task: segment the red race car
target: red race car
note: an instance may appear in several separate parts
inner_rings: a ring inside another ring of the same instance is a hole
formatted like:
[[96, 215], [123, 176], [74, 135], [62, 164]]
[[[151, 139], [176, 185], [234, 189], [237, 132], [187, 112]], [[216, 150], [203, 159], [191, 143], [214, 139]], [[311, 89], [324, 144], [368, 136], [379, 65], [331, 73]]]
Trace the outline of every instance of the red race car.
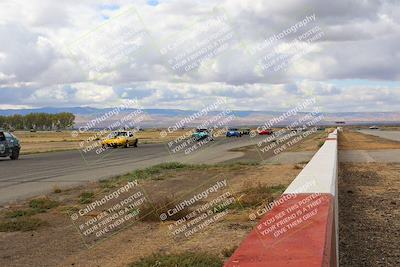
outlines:
[[262, 135], [270, 135], [274, 132], [271, 130], [265, 129], [267, 130], [263, 130], [259, 131], [259, 133], [257, 134]]

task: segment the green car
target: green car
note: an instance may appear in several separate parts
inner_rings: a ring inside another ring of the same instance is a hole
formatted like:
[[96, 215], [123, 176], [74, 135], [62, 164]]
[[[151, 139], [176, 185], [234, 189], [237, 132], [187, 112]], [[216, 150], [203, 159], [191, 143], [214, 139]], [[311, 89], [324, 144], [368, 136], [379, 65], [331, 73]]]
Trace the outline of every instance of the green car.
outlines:
[[17, 160], [19, 157], [20, 148], [21, 148], [19, 141], [12, 133], [7, 132], [0, 130], [0, 157], [9, 157], [13, 160]]
[[211, 140], [213, 140], [212, 135], [208, 129], [196, 129], [196, 133], [195, 131], [192, 135], [192, 137], [197, 141], [210, 137], [211, 137]]

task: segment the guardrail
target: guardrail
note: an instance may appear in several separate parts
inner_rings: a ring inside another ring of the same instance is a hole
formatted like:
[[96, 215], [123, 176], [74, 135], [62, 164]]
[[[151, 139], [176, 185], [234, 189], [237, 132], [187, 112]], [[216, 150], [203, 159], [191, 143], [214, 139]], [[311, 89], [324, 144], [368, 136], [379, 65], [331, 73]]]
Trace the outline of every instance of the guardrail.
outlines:
[[257, 210], [256, 215], [263, 216], [261, 220], [230, 258], [224, 266], [229, 267], [262, 267], [269, 266], [274, 267], [309, 266], [327, 266], [331, 267], [338, 266], [338, 214], [337, 181], [338, 159], [337, 136], [338, 130], [334, 130], [328, 137], [322, 146], [282, 195], [279, 199]]

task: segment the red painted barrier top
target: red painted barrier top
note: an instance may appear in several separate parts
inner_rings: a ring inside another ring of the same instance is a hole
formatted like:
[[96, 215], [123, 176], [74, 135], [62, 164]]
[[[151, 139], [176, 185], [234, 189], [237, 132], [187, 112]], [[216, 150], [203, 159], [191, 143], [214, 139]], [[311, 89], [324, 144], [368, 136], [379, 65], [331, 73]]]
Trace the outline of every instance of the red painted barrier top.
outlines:
[[[336, 261], [334, 251], [332, 247], [333, 240], [331, 238], [335, 236], [332, 232], [334, 221], [334, 199], [332, 195], [328, 194], [300, 194], [287, 199], [281, 204], [274, 207], [259, 223], [246, 239], [242, 243], [225, 265], [225, 267], [261, 267], [272, 266], [276, 267], [305, 266], [309, 267], [334, 266]], [[281, 198], [285, 198], [284, 194]]]

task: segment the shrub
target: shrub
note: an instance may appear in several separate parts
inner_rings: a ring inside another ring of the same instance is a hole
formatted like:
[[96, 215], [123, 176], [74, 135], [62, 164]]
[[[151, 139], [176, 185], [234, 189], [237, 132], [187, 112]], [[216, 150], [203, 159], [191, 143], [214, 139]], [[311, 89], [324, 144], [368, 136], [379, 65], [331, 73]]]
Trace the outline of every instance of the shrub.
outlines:
[[253, 207], [265, 202], [272, 202], [275, 198], [280, 196], [284, 191], [287, 187], [283, 185], [269, 186], [263, 185], [259, 183], [256, 187], [248, 187], [241, 192], [242, 196], [239, 201], [242, 207], [244, 208], [249, 207]]
[[223, 265], [222, 261], [219, 257], [215, 255], [202, 252], [195, 252], [197, 253], [189, 252], [183, 252], [185, 253], [167, 255], [158, 253], [159, 254], [154, 254], [147, 257], [143, 258], [136, 262], [129, 265], [131, 267], [152, 267], [156, 266], [169, 267], [177, 267], [175, 266], [184, 267], [220, 267]]
[[29, 216], [39, 213], [39, 211], [34, 209], [27, 209], [25, 210], [14, 210], [6, 212], [5, 215], [6, 218], [16, 218], [20, 217]]
[[48, 224], [47, 223], [47, 222], [40, 220], [40, 219], [28, 217], [29, 218], [21, 218], [0, 222], [0, 232], [5, 232], [26, 231], [30, 231], [35, 230], [40, 227]]
[[45, 211], [58, 206], [59, 204], [59, 202], [52, 200], [46, 197], [44, 198], [40, 198], [31, 200], [29, 203], [29, 207], [40, 212], [45, 212]]
[[93, 201], [94, 193], [92, 192], [84, 192], [80, 194], [80, 203], [83, 204], [87, 204], [92, 202]]
[[57, 187], [59, 186], [54, 186], [53, 188], [53, 192], [56, 193], [61, 193], [62, 192], [61, 188]]
[[[141, 207], [140, 210], [140, 214], [139, 216], [141, 221], [154, 221], [159, 222], [161, 220], [159, 216], [162, 213], [167, 211], [167, 210], [175, 208], [178, 203], [178, 202], [173, 200], [170, 198], [165, 198], [162, 200], [156, 202], [158, 203], [148, 203]], [[172, 216], [168, 216], [166, 220], [171, 221], [175, 221], [189, 214], [192, 211], [188, 208], [184, 208], [184, 209], [178, 212]]]
[[231, 246], [233, 247], [224, 248], [222, 251], [222, 255], [227, 258], [229, 258], [232, 254], [233, 256], [234, 251], [239, 247], [237, 246]]

